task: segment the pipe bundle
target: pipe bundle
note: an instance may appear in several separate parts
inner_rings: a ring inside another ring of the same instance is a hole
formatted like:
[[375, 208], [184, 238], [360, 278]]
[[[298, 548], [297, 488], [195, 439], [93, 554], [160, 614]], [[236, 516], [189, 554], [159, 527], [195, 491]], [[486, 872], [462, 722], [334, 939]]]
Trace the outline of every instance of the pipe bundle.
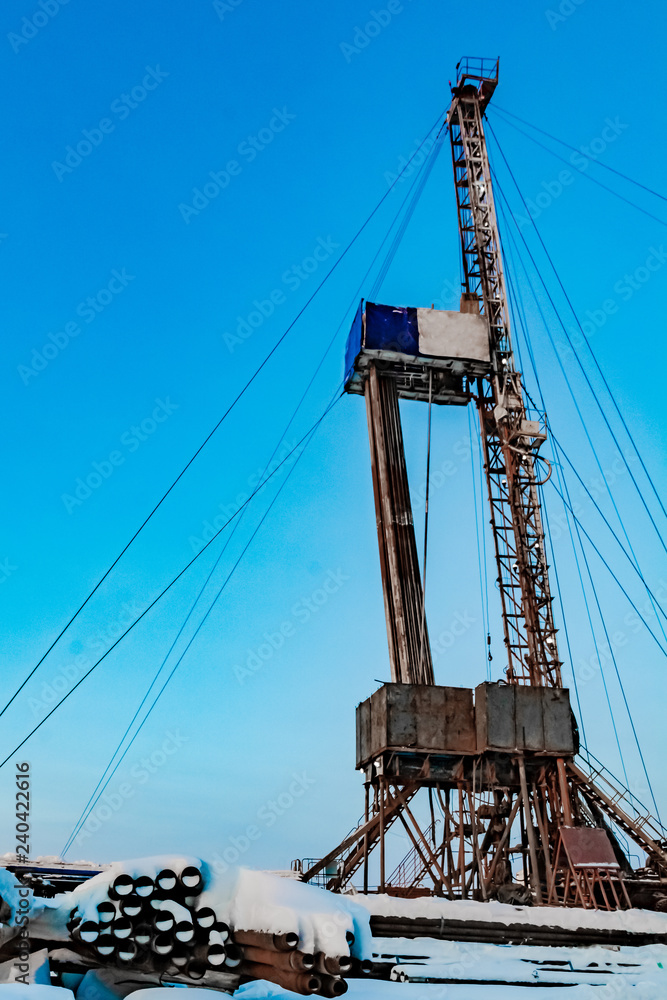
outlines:
[[196, 866], [186, 865], [178, 872], [168, 869], [161, 870], [152, 878], [144, 874], [133, 877], [127, 873], [119, 873], [108, 885], [105, 898], [96, 904], [96, 919], [83, 918], [76, 908], [70, 915], [68, 929], [72, 938], [85, 953], [101, 963], [154, 971], [184, 974], [195, 980], [200, 979], [210, 970], [230, 970], [238, 965], [240, 960], [230, 939], [229, 928], [210, 907], [199, 905], [199, 897], [204, 886], [203, 874]]
[[347, 933], [347, 954], [310, 953], [301, 947], [302, 942], [297, 932], [277, 933], [231, 928], [217, 913], [208, 893], [202, 896], [206, 881], [199, 867], [186, 864], [160, 870], [152, 876], [116, 870], [106, 885], [99, 885], [90, 905], [69, 910], [68, 931], [78, 950], [100, 964], [201, 980], [210, 972], [224, 972], [245, 979], [263, 979], [302, 995], [316, 994], [330, 998], [340, 997], [348, 990], [344, 976], [360, 971], [348, 952], [355, 935]]
[[310, 954], [299, 949], [299, 938], [296, 933], [272, 934], [254, 931], [237, 930], [233, 933], [235, 942], [242, 949], [243, 957], [240, 967], [242, 974], [251, 978], [267, 980], [293, 992], [304, 995], [315, 994], [331, 998], [343, 996], [348, 987], [342, 976], [353, 968], [350, 956], [328, 956], [321, 952]]

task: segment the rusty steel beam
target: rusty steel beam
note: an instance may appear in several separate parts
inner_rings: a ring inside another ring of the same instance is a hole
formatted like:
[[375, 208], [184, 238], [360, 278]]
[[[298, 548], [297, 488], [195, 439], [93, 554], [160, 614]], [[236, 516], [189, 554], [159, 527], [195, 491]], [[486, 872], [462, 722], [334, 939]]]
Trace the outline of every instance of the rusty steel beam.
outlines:
[[382, 376], [373, 362], [365, 386], [365, 392], [382, 582], [392, 681], [399, 683], [434, 684], [434, 678], [430, 646], [424, 616], [423, 593], [411, 505], [396, 384], [392, 376]]

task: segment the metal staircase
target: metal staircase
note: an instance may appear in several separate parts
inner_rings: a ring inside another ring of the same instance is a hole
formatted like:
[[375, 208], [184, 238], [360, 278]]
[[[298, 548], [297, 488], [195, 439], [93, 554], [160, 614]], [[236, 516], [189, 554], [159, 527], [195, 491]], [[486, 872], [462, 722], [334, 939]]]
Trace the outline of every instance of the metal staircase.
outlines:
[[579, 755], [577, 763], [572, 762], [567, 765], [573, 782], [585, 798], [593, 801], [619, 828], [645, 851], [654, 867], [663, 875], [667, 875], [667, 831], [642, 803], [592, 755], [585, 751], [586, 756]]
[[[417, 847], [413, 846], [399, 863], [387, 879], [387, 885], [402, 890], [411, 890], [419, 887], [429, 870], [428, 866]], [[425, 832], [435, 848], [437, 842], [436, 828], [441, 821], [436, 819]]]

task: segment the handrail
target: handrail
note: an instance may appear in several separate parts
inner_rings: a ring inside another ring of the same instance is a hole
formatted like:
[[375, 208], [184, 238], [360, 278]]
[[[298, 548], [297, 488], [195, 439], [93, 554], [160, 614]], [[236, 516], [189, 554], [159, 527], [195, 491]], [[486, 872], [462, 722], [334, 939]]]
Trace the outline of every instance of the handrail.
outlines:
[[[389, 885], [407, 887], [412, 886], [421, 879], [427, 870], [422, 857], [416, 847], [412, 846], [385, 881]], [[441, 820], [436, 818], [426, 831], [426, 836], [433, 840], [436, 826]], [[418, 872], [422, 872], [421, 877], [417, 880]]]
[[667, 841], [667, 830], [662, 824], [641, 801], [586, 748], [582, 745], [578, 756], [581, 764], [586, 764], [587, 779], [594, 785], [599, 782], [604, 782], [611, 792], [608, 796], [612, 804], [623, 804], [633, 812], [632, 819], [638, 828], [643, 830], [647, 828], [651, 831], [653, 840], [662, 841]]

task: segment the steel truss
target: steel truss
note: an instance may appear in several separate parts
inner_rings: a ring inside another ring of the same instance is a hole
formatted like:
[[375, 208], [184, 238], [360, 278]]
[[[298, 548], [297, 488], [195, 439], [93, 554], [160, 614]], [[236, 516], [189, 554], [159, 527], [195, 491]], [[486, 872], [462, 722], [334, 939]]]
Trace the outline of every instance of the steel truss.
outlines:
[[[369, 891], [369, 858], [376, 849], [379, 857], [378, 891], [408, 895], [426, 891], [450, 897], [614, 908], [631, 904], [624, 877], [635, 876], [618, 838], [627, 835], [647, 854], [651, 877], [663, 891], [667, 880], [667, 832], [634, 798], [599, 767], [590, 773], [583, 762], [549, 753], [484, 751], [475, 755], [458, 747], [459, 757], [397, 748], [379, 751], [365, 767], [365, 815], [359, 826], [322, 860], [297, 868], [307, 882], [336, 867], [327, 887], [341, 891], [362, 871], [364, 891]], [[477, 401], [497, 566], [510, 683], [560, 689], [562, 681], [540, 510], [539, 446], [546, 437], [543, 424], [527, 411], [521, 380], [514, 363], [498, 230], [482, 116], [497, 81], [480, 62], [477, 73], [466, 64], [460, 72], [448, 116], [450, 130], [466, 301], [476, 300], [489, 325], [492, 374], [477, 378]], [[395, 383], [371, 368], [365, 387], [392, 681], [406, 684], [434, 684], [426, 630]], [[398, 822], [412, 844], [406, 857], [387, 871], [386, 834]], [[607, 844], [605, 864], [591, 863], [593, 842]], [[521, 859], [523, 883], [513, 876], [513, 859]]]
[[[546, 760], [520, 755], [512, 758], [512, 781], [502, 785], [494, 780], [497, 763], [483, 756], [452, 761], [452, 768], [467, 776], [456, 782], [438, 783], [419, 776], [410, 782], [381, 773], [366, 781], [366, 807], [363, 821], [339, 846], [301, 873], [305, 882], [336, 865], [336, 873], [325, 883], [331, 891], [345, 890], [360, 872], [365, 892], [369, 889], [370, 856], [376, 851], [377, 891], [409, 896], [427, 891], [453, 899], [492, 899], [520, 904], [532, 898], [538, 903], [614, 908], [630, 904], [625, 878], [632, 871], [614, 832], [614, 826], [628, 834], [649, 858], [656, 873], [667, 878], [665, 831], [643, 811], [638, 815], [636, 800], [624, 789], [607, 784], [606, 790], [594, 783], [581, 767], [565, 759]], [[597, 871], [592, 866], [583, 874], [566, 863], [561, 848], [562, 828], [582, 830], [604, 828], [617, 858], [613, 866]], [[412, 846], [399, 863], [388, 870], [385, 838], [392, 825], [399, 823]], [[512, 859], [519, 860], [528, 882], [517, 882], [512, 875]], [[425, 813], [430, 819], [426, 825], [417, 817]]]
[[508, 665], [507, 676], [512, 682], [561, 687], [562, 682], [547, 570], [544, 535], [540, 512], [536, 463], [537, 450], [545, 435], [528, 418], [519, 373], [515, 370], [493, 192], [482, 119], [482, 95], [477, 87], [464, 81], [457, 89], [448, 114], [466, 295], [476, 297], [489, 325], [493, 377], [478, 380], [478, 408], [498, 573]]

